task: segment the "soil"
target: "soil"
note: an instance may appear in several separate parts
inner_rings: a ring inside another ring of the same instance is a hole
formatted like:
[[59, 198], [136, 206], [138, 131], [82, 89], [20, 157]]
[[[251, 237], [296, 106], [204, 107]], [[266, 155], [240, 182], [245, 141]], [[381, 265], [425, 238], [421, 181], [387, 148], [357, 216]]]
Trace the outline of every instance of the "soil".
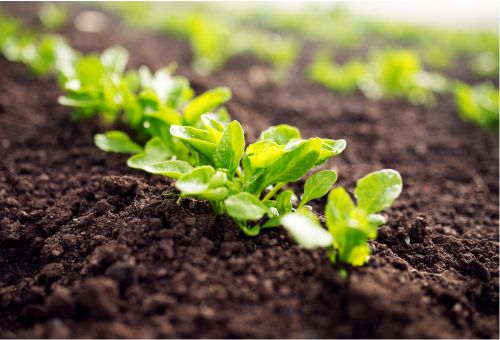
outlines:
[[[120, 43], [131, 52], [130, 68], [144, 64], [157, 68], [176, 60], [180, 74], [188, 76], [198, 91], [224, 84], [234, 90], [229, 112], [244, 125], [250, 142], [268, 125], [288, 122], [299, 127], [305, 135], [348, 139], [348, 150], [325, 165], [338, 171], [341, 184], [352, 190], [356, 179], [371, 171], [387, 167], [399, 170], [405, 182], [404, 193], [387, 213], [388, 223], [380, 229], [379, 239], [371, 244], [373, 254], [368, 265], [351, 271], [348, 281], [341, 278], [323, 251], [307, 251], [296, 246], [282, 229], [269, 230], [254, 238], [245, 237], [230, 219], [215, 217], [209, 205], [202, 201], [187, 200], [177, 206], [176, 193], [169, 180], [126, 168], [125, 156], [100, 152], [92, 143], [93, 134], [105, 128], [96, 120], [77, 124], [69, 119], [70, 110], [56, 104], [59, 93], [54, 79], [37, 79], [23, 66], [0, 59], [0, 337], [57, 338], [150, 338], [155, 337], [264, 338], [499, 338], [498, 139], [458, 120], [451, 97], [443, 96], [434, 108], [415, 107], [397, 100], [370, 101], [359, 94], [345, 98], [308, 82], [296, 69], [287, 85], [278, 86], [269, 81], [269, 67], [249, 56], [234, 57], [224, 70], [210, 76], [199, 76], [189, 70], [190, 54], [188, 44], [153, 33], [132, 31], [110, 15], [106, 33], [81, 33], [69, 24], [62, 30], [74, 47], [88, 52]], [[11, 8], [30, 20], [26, 4]], [[305, 50], [300, 63], [310, 58]]]

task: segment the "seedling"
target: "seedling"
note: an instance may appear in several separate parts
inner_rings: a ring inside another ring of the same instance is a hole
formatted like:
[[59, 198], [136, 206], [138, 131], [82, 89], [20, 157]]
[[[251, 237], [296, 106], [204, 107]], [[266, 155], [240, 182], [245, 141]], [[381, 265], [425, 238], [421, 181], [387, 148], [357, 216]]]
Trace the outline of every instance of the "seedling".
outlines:
[[394, 170], [386, 169], [377, 172], [373, 172], [358, 180], [354, 193], [357, 200], [357, 206], [352, 200], [350, 196], [343, 187], [336, 188], [330, 192], [325, 210], [327, 230], [322, 227], [316, 216], [309, 213], [293, 212], [282, 217], [281, 222], [300, 246], [310, 249], [321, 248], [327, 248], [329, 252], [332, 263], [342, 262], [355, 266], [361, 266], [369, 260], [370, 251], [368, 240], [376, 239], [378, 228], [387, 221], [379, 212], [391, 206], [394, 201], [400, 194], [402, 190], [402, 180], [400, 174]]
[[[343, 151], [346, 145], [344, 140], [335, 140], [316, 138], [302, 139], [299, 130], [289, 125], [279, 125], [263, 131], [258, 141], [245, 147], [243, 127], [236, 121], [224, 125], [208, 113], [201, 117], [203, 126], [199, 128], [176, 125], [171, 125], [170, 132], [172, 136], [183, 141], [193, 157], [191, 163], [179, 161], [175, 159], [162, 161], [144, 166], [143, 170], [177, 179], [176, 186], [181, 193], [181, 197], [195, 197], [209, 200], [217, 214], [226, 213], [234, 219], [244, 232], [250, 235], [257, 235], [262, 228], [274, 227], [279, 225], [278, 217], [291, 211], [293, 193], [289, 190], [279, 192], [287, 183], [299, 180], [310, 170]], [[309, 201], [324, 196], [336, 179], [336, 173], [332, 171], [323, 171], [311, 177], [306, 183], [306, 189], [299, 210]]]
[[470, 86], [463, 83], [458, 83], [454, 91], [455, 100], [460, 118], [466, 122], [472, 122], [482, 128], [492, 131], [498, 132], [499, 126], [499, 90], [489, 83], [486, 83], [475, 86]]
[[340, 65], [331, 60], [329, 56], [324, 52], [322, 52], [317, 54], [313, 62], [308, 66], [307, 73], [310, 79], [323, 85], [330, 89], [343, 94], [349, 94], [354, 92], [358, 89], [359, 83], [366, 71], [366, 67], [365, 64], [358, 60], [354, 59], [343, 65]]

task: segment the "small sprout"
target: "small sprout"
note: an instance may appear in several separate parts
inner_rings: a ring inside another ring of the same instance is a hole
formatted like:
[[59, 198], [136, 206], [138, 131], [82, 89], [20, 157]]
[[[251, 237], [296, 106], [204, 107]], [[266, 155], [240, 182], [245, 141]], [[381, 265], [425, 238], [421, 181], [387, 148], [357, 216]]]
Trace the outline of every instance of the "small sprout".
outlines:
[[297, 213], [287, 214], [281, 220], [282, 224], [292, 235], [299, 245], [308, 248], [314, 248], [321, 247], [328, 248], [332, 262], [338, 261], [355, 266], [361, 266], [368, 261], [370, 250], [367, 241], [376, 238], [378, 227], [385, 222], [385, 218], [376, 213], [389, 207], [400, 194], [402, 189], [402, 181], [400, 175], [394, 170], [387, 169], [371, 173], [359, 180], [355, 189], [355, 195], [357, 199], [357, 207], [353, 202], [349, 194], [341, 187], [335, 189], [330, 192], [325, 210], [326, 220], [331, 242], [326, 245], [326, 238], [320, 230], [326, 232], [315, 218], [312, 218], [310, 213], [306, 215]]
[[470, 86], [463, 83], [458, 83], [454, 90], [454, 94], [459, 116], [464, 122], [472, 122], [482, 128], [492, 131], [498, 132], [499, 126], [499, 90], [489, 83], [486, 83], [475, 86]]

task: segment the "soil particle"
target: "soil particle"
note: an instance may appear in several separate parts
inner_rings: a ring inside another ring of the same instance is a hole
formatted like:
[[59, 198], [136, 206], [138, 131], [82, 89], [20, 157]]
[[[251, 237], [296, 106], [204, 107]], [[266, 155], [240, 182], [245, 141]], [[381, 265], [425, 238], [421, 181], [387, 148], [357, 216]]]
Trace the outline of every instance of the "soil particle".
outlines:
[[119, 310], [119, 290], [116, 282], [107, 278], [92, 278], [85, 281], [83, 283], [76, 293], [76, 300], [78, 304], [82, 306], [89, 317], [98, 320], [106, 320], [115, 318], [118, 314]]

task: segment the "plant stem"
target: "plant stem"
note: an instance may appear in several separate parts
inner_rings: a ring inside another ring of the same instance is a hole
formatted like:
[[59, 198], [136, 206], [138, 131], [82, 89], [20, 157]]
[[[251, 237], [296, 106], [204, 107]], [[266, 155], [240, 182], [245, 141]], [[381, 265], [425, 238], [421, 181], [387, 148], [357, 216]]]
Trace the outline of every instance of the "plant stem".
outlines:
[[220, 215], [224, 214], [225, 209], [224, 208], [223, 202], [219, 201], [210, 201], [211, 204], [216, 214], [216, 215]]
[[246, 235], [251, 236], [251, 237], [256, 236], [260, 233], [260, 229], [261, 229], [259, 225], [251, 226], [253, 227], [248, 227], [245, 225], [244, 224], [240, 224], [240, 228], [243, 230]]
[[277, 183], [272, 190], [269, 191], [265, 196], [262, 201], [264, 202], [272, 198], [286, 183], [287, 182], [280, 182], [282, 183]]

